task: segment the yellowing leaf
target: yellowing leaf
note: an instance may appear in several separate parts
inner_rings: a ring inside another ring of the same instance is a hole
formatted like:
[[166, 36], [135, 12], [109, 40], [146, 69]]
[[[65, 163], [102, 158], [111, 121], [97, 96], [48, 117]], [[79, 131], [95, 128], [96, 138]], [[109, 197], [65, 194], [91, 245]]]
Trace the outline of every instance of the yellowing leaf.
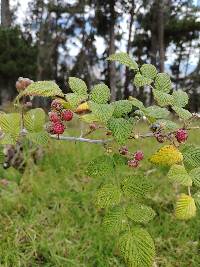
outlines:
[[87, 102], [80, 104], [77, 108], [75, 112], [78, 113], [80, 113], [91, 110], [89, 108], [89, 106]]
[[190, 196], [185, 194], [181, 194], [177, 202], [175, 210], [175, 215], [177, 218], [178, 219], [183, 220], [187, 220], [195, 216], [196, 214], [196, 207], [194, 199]]
[[151, 156], [150, 161], [153, 163], [163, 165], [168, 165], [170, 166], [178, 163], [182, 161], [183, 160], [183, 156], [181, 153], [175, 146], [171, 145], [166, 145], [159, 149], [156, 153]]

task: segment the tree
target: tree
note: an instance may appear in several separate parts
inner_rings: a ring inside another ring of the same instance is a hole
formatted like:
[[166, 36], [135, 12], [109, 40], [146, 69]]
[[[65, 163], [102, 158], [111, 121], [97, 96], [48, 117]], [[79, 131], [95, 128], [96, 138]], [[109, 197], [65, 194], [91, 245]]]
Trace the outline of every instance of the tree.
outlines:
[[9, 0], [1, 0], [1, 26], [4, 27], [10, 27], [11, 25], [11, 14]]

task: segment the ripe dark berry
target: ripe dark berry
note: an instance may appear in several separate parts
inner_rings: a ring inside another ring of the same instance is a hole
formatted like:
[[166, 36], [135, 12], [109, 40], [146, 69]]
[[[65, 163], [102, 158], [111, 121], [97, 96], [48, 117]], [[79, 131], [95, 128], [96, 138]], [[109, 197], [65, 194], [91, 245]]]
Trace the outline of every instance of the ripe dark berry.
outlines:
[[158, 133], [154, 134], [154, 135], [159, 143], [163, 143], [165, 141], [165, 137], [160, 133]]
[[54, 112], [51, 112], [50, 111], [49, 116], [50, 121], [55, 123], [60, 121], [60, 117], [59, 117], [58, 113]]
[[73, 112], [70, 110], [64, 110], [61, 114], [61, 116], [62, 120], [67, 121], [71, 121], [73, 117]]
[[138, 161], [134, 159], [128, 161], [128, 166], [133, 168], [137, 168], [139, 165], [139, 161]]
[[177, 131], [175, 136], [178, 142], [181, 143], [185, 142], [187, 140], [188, 136], [188, 134], [186, 130], [184, 129], [181, 129], [177, 130]]
[[123, 146], [119, 148], [119, 153], [122, 155], [127, 155], [128, 153], [128, 148], [125, 146]]
[[52, 128], [53, 134], [59, 134], [57, 135], [62, 134], [63, 134], [65, 129], [65, 126], [60, 122], [55, 122], [57, 123], [53, 123], [52, 127], [53, 126]]
[[144, 156], [144, 153], [141, 151], [136, 151], [134, 155], [134, 159], [137, 161], [143, 160]]
[[51, 104], [51, 108], [54, 110], [59, 111], [63, 108], [61, 103], [57, 100], [55, 100], [57, 99], [53, 100]]

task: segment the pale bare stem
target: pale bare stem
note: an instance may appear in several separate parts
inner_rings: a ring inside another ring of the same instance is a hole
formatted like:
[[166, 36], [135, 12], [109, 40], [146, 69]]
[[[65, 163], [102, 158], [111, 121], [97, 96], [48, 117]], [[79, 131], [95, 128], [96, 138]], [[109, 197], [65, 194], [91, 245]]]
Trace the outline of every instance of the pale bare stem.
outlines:
[[191, 196], [191, 188], [192, 187], [188, 186], [188, 195]]
[[21, 117], [21, 134], [24, 135], [25, 133], [24, 117], [24, 110], [25, 98], [23, 95], [22, 102]]
[[[59, 138], [59, 140], [64, 140], [68, 141], [81, 142], [93, 143], [98, 144], [103, 144], [114, 141], [111, 139], [102, 140], [100, 139], [89, 139], [81, 137], [77, 137], [63, 136], [61, 135]], [[57, 135], [50, 135], [51, 138], [56, 139], [57, 139]]]

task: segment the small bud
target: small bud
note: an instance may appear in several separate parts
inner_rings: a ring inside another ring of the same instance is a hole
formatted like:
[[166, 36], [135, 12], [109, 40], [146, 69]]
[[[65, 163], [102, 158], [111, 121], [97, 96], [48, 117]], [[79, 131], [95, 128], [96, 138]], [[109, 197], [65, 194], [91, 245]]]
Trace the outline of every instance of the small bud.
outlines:
[[89, 128], [92, 130], [96, 130], [97, 129], [97, 125], [95, 123], [91, 123], [90, 125], [89, 123]]
[[160, 133], [155, 133], [154, 135], [159, 143], [163, 143], [165, 141], [165, 137]]
[[139, 165], [139, 161], [138, 161], [134, 159], [128, 161], [128, 166], [133, 168], [137, 168]]
[[62, 105], [59, 101], [55, 99], [55, 100], [52, 101], [51, 106], [52, 109], [58, 111], [62, 110], [63, 106]]
[[128, 153], [128, 148], [125, 146], [123, 146], [119, 148], [119, 153], [122, 155], [127, 155]]
[[143, 160], [144, 156], [144, 153], [141, 151], [136, 151], [134, 155], [134, 159], [137, 161], [139, 161]]

